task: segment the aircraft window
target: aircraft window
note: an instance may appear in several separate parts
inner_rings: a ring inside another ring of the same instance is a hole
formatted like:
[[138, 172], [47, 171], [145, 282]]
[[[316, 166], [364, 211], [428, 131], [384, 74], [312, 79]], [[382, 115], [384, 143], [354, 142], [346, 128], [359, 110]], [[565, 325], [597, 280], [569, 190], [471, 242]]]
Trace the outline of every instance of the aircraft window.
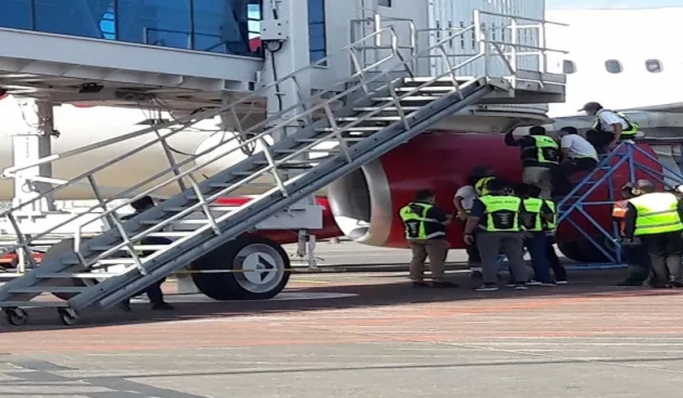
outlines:
[[650, 59], [645, 62], [646, 69], [650, 72], [653, 73], [658, 73], [662, 72], [663, 68], [662, 62], [656, 59]]
[[616, 74], [620, 73], [623, 71], [623, 67], [620, 61], [612, 59], [610, 60], [605, 61], [605, 65], [606, 69], [609, 73]]
[[569, 60], [564, 60], [562, 65], [563, 73], [566, 74], [571, 74], [576, 73], [576, 67], [574, 62]]

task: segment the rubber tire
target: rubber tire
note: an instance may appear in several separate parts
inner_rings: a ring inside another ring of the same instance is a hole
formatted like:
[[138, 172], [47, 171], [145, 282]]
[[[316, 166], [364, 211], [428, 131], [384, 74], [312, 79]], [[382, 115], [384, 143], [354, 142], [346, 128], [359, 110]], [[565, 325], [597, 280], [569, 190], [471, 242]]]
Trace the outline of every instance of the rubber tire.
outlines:
[[217, 270], [226, 269], [225, 264], [229, 263], [227, 269], [234, 269], [234, 260], [237, 254], [245, 247], [251, 244], [262, 244], [272, 247], [280, 255], [284, 265], [285, 272], [282, 279], [275, 288], [263, 293], [256, 293], [245, 290], [238, 282], [233, 273], [226, 273], [192, 274], [193, 281], [201, 292], [212, 299], [221, 301], [232, 300], [266, 300], [274, 297], [286, 287], [291, 274], [291, 267], [289, 257], [281, 245], [269, 239], [256, 236], [248, 236], [231, 241], [199, 258], [190, 265], [190, 270]]
[[[590, 242], [586, 239], [582, 239], [580, 240], [565, 242], [558, 242], [557, 245], [561, 253], [566, 257], [574, 261], [581, 263], [605, 263], [610, 261], [607, 257]], [[611, 249], [603, 246], [610, 253]], [[593, 238], [597, 240], [598, 238]]]
[[6, 317], [8, 323], [14, 326], [22, 326], [28, 324], [28, 314], [23, 309], [17, 308], [11, 308], [9, 309], [5, 309], [5, 313]]

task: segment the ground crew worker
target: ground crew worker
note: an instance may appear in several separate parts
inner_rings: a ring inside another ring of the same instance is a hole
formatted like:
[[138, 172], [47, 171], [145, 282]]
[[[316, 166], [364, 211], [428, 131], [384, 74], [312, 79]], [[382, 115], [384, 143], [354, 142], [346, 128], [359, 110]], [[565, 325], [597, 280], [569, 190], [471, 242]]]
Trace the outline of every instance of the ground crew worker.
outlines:
[[482, 261], [483, 284], [474, 290], [480, 291], [497, 291], [498, 254], [502, 251], [508, 259], [516, 289], [523, 290], [527, 288], [526, 266], [523, 257], [523, 238], [520, 220], [520, 213], [524, 210], [521, 198], [505, 195], [506, 185], [502, 179], [494, 178], [488, 182], [486, 188], [489, 193], [475, 200], [468, 219], [463, 239], [466, 244], [470, 244], [474, 241], [472, 235], [475, 229], [480, 229], [477, 233], [477, 243]]
[[406, 237], [410, 245], [413, 256], [410, 265], [410, 278], [414, 287], [421, 287], [428, 286], [423, 279], [425, 261], [428, 255], [430, 262], [430, 267], [433, 278], [432, 286], [439, 287], [456, 286], [452, 283], [445, 281], [444, 264], [448, 253], [449, 245], [446, 239], [446, 226], [450, 224], [452, 217], [435, 206], [435, 193], [430, 190], [421, 190], [416, 193], [415, 200], [399, 210], [399, 215], [404, 224]]
[[547, 236], [546, 231], [548, 222], [552, 222], [554, 216], [552, 211], [547, 205], [545, 201], [539, 198], [540, 190], [536, 186], [525, 184], [521, 184], [516, 187], [516, 192], [523, 202], [524, 210], [520, 215], [525, 237], [524, 244], [528, 251], [531, 258], [531, 262], [534, 273], [534, 278], [529, 283], [529, 285], [547, 286], [556, 286], [553, 282], [550, 276], [550, 271], [549, 262], [547, 254]]
[[508, 146], [516, 146], [521, 147], [521, 157], [523, 164], [523, 182], [527, 184], [538, 186], [541, 190], [541, 198], [546, 199], [551, 199], [552, 191], [552, 182], [553, 172], [559, 165], [559, 145], [556, 140], [546, 135], [546, 129], [540, 126], [534, 126], [529, 131], [530, 134], [518, 139], [513, 138], [512, 130], [505, 135], [505, 144]]
[[[144, 290], [150, 301], [153, 310], [170, 310], [174, 308], [171, 305], [164, 301], [164, 296], [161, 287], [166, 278], [164, 278], [159, 281], [154, 283]], [[131, 203], [131, 206], [134, 208], [135, 212], [120, 218], [123, 220], [128, 220], [149, 209], [155, 206], [153, 199], [149, 196], [145, 196]], [[147, 245], [155, 245], [170, 244], [169, 240], [161, 237], [147, 237], [142, 240], [140, 244]], [[118, 305], [125, 311], [130, 311], [130, 303], [128, 298]], [[149, 251], [145, 252], [144, 251], [137, 254], [141, 257], [144, 257], [154, 253]], [[142, 293], [141, 291], [140, 293], [135, 295], [136, 296]]]
[[563, 127], [556, 134], [560, 141], [561, 162], [555, 173], [553, 182], [555, 195], [565, 195], [569, 193], [573, 187], [571, 180], [571, 176], [576, 173], [582, 171], [591, 171], [598, 165], [598, 155], [594, 146], [587, 140], [579, 134], [576, 128], [572, 127]]
[[482, 196], [489, 193], [486, 190], [487, 182], [496, 177], [494, 172], [491, 167], [487, 166], [478, 166], [472, 170], [471, 175], [474, 181], [473, 185], [475, 192], [478, 196]]
[[[647, 279], [650, 273], [650, 260], [646, 248], [639, 239], [634, 239], [633, 241], [623, 245], [623, 251], [628, 271], [627, 277], [622, 281], [617, 284], [617, 286], [641, 286]], [[628, 200], [636, 197], [639, 192], [635, 189], [635, 185], [629, 182], [621, 188], [621, 193], [624, 200], [617, 201], [614, 205], [612, 213], [612, 217], [619, 225], [618, 231], [623, 243], [625, 236], [625, 221], [628, 208]]]
[[[456, 192], [453, 199], [453, 204], [456, 210], [458, 222], [461, 224], [463, 233], [466, 224], [467, 218], [472, 207], [474, 201], [478, 196], [474, 187], [474, 186], [481, 178], [473, 172], [466, 180], [466, 184], [459, 188]], [[480, 272], [481, 264], [481, 260], [476, 243], [466, 245], [466, 250], [468, 257], [468, 266], [471, 272]], [[476, 232], [474, 238], [476, 242]]]
[[682, 287], [680, 272], [681, 266], [681, 254], [683, 250], [683, 238], [681, 234], [683, 230], [683, 209], [679, 200], [672, 192], [655, 192], [655, 186], [653, 182], [648, 180], [637, 180], [636, 185], [636, 193], [640, 195], [629, 200], [624, 229], [624, 233], [627, 243], [631, 241], [636, 237], [640, 238], [648, 253], [653, 271], [653, 275], [650, 285], [655, 288], [674, 287]]
[[578, 111], [585, 111], [588, 115], [592, 115], [596, 117], [591, 130], [586, 133], [586, 137], [591, 144], [596, 148], [599, 153], [607, 153], [609, 149], [614, 149], [617, 145], [619, 141], [629, 140], [633, 140], [638, 132], [638, 125], [629, 120], [624, 114], [605, 109], [597, 102], [588, 102]]
[[563, 285], [568, 283], [567, 276], [567, 272], [565, 268], [562, 264], [556, 252], [554, 245], [556, 242], [555, 236], [557, 227], [557, 212], [555, 203], [551, 200], [544, 200], [545, 204], [552, 213], [552, 217], [551, 220], [547, 221], [545, 227], [545, 231], [547, 238], [546, 244], [547, 250], [547, 256], [550, 267], [554, 274], [554, 280], [556, 285]]

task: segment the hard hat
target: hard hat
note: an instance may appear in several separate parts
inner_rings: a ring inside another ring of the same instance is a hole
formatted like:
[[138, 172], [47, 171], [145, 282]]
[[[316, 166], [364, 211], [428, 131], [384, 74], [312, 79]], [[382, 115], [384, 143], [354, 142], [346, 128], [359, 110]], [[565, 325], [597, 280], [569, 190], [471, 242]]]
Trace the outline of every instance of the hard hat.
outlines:
[[683, 184], [681, 184], [677, 185], [674, 189], [674, 190], [676, 193], [680, 193], [683, 194]]

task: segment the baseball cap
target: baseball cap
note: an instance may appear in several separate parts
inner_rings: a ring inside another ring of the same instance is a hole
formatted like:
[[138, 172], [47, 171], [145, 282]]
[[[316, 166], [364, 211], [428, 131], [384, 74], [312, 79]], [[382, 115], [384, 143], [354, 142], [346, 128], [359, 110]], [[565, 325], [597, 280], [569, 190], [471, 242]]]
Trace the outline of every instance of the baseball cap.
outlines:
[[580, 109], [577, 111], [583, 111], [595, 109], [601, 109], [602, 107], [600, 103], [596, 102], [588, 102]]

